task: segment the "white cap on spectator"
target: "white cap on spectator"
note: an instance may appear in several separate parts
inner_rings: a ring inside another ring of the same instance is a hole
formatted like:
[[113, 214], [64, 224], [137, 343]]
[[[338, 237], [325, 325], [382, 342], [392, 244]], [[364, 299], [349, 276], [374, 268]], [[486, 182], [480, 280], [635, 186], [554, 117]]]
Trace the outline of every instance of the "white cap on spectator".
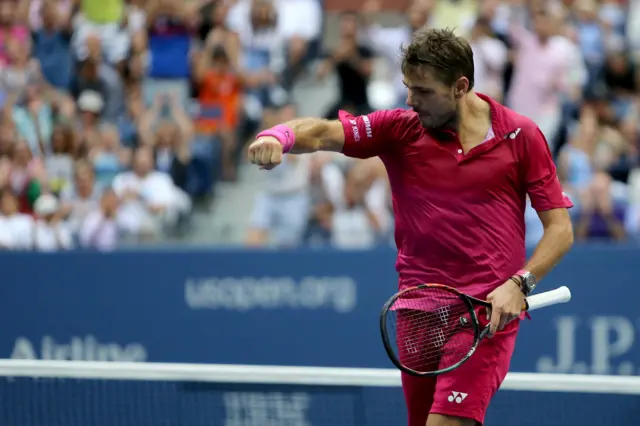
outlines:
[[95, 91], [87, 90], [82, 92], [78, 99], [78, 108], [82, 111], [89, 112], [97, 114], [101, 112], [104, 106], [104, 101], [100, 93]]
[[47, 216], [56, 213], [59, 205], [58, 201], [56, 197], [50, 194], [43, 194], [35, 201], [34, 206], [34, 212], [39, 216]]

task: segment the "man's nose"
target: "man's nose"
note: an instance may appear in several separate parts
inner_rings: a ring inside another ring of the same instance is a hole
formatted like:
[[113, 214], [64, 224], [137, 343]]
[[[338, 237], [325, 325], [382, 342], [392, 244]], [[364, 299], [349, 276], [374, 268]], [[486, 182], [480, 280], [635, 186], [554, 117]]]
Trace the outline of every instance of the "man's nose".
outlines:
[[407, 106], [411, 107], [415, 107], [414, 106], [413, 98], [411, 92], [408, 92], [407, 96], [406, 101]]

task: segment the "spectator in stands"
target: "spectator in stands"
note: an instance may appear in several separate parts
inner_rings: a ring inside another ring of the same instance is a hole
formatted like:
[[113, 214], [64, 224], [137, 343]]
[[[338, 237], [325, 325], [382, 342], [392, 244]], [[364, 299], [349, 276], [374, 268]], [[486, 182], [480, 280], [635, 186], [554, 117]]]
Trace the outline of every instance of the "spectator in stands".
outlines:
[[147, 23], [149, 30], [149, 56], [150, 60], [148, 76], [143, 83], [143, 92], [146, 105], [151, 105], [157, 94], [176, 93], [182, 105], [186, 108], [190, 90], [190, 59], [191, 37], [195, 32], [197, 21], [197, 9], [194, 9], [190, 3], [170, 0], [150, 0], [147, 4]]
[[72, 90], [78, 101], [80, 97], [86, 91], [91, 91], [99, 93], [102, 99], [103, 105], [103, 109], [100, 115], [103, 120], [112, 121], [117, 120], [124, 110], [124, 90], [122, 80], [116, 69], [112, 64], [104, 60], [102, 41], [96, 34], [90, 34], [85, 38], [86, 50], [86, 55], [81, 59], [78, 80], [73, 83]]
[[475, 23], [471, 32], [470, 42], [473, 52], [475, 73], [474, 90], [488, 95], [499, 101], [503, 99], [504, 89], [503, 75], [508, 61], [508, 50], [506, 45], [499, 39], [495, 35], [491, 26], [491, 22], [485, 18], [479, 18]]
[[344, 174], [335, 164], [326, 164], [328, 170], [324, 170], [324, 178], [328, 180], [325, 184], [332, 207], [331, 224], [331, 242], [334, 247], [341, 249], [361, 249], [372, 248], [382, 242], [390, 225], [390, 216], [387, 205], [388, 193], [387, 183], [383, 180], [378, 178], [374, 165], [378, 160], [356, 161]]
[[340, 109], [348, 109], [356, 114], [365, 114], [370, 112], [367, 90], [367, 86], [373, 70], [373, 50], [358, 41], [359, 23], [358, 15], [354, 12], [344, 12], [340, 18], [340, 40], [338, 46], [332, 51], [325, 54], [325, 58], [318, 68], [318, 78], [323, 79], [333, 70], [337, 73], [340, 89], [339, 98], [326, 114], [327, 118], [336, 118]]
[[67, 220], [70, 231], [74, 234], [78, 233], [89, 212], [94, 211], [97, 207], [102, 193], [102, 189], [96, 186], [94, 169], [92, 165], [86, 160], [82, 160], [76, 163], [74, 173], [74, 179], [71, 185], [66, 186], [63, 190], [60, 195], [61, 206], [59, 215]]
[[109, 90], [105, 81], [101, 79], [98, 71], [99, 63], [95, 60], [91, 58], [88, 58], [83, 61], [78, 63], [77, 69], [77, 73], [73, 78], [70, 85], [70, 91], [77, 103], [81, 96], [88, 91], [89, 91], [99, 94], [103, 104]]
[[568, 91], [567, 82], [572, 62], [575, 58], [570, 42], [558, 33], [559, 11], [546, 9], [532, 10], [533, 32], [525, 28], [524, 23], [512, 22], [509, 37], [515, 52], [514, 71], [506, 104], [516, 111], [527, 116], [536, 122], [552, 148], [561, 124], [562, 103]]
[[403, 83], [402, 73], [398, 64], [398, 59], [400, 51], [400, 47], [408, 45], [414, 32], [428, 23], [432, 15], [433, 3], [416, 0], [410, 2], [406, 13], [408, 24], [394, 27], [384, 27], [376, 22], [376, 15], [380, 14], [382, 4], [380, 0], [368, 0], [363, 7], [364, 36], [360, 39], [377, 55], [384, 58], [388, 71], [386, 78], [392, 82], [397, 99], [397, 106], [406, 107], [407, 90]]
[[18, 133], [15, 124], [11, 118], [11, 111], [5, 110], [3, 116], [0, 116], [0, 170], [3, 166], [1, 165], [10, 163], [10, 155], [13, 148], [13, 144], [18, 140]]
[[43, 83], [39, 60], [31, 56], [32, 43], [30, 39], [22, 40], [16, 38], [12, 38], [6, 41], [7, 56], [8, 62], [1, 70], [0, 79], [0, 83], [4, 92], [11, 96], [12, 94], [17, 99], [21, 99], [25, 96], [28, 85]]
[[59, 203], [56, 197], [50, 194], [42, 194], [36, 201], [34, 205], [34, 211], [35, 215], [34, 222], [30, 236], [32, 240], [32, 246], [33, 250], [46, 252], [66, 250], [73, 248], [73, 240], [72, 235], [65, 222], [60, 220], [59, 215]]
[[309, 155], [309, 184], [310, 212], [304, 236], [304, 243], [311, 246], [322, 246], [330, 243], [332, 220], [333, 207], [328, 196], [329, 190], [325, 185], [329, 181], [322, 175], [331, 169], [324, 167], [335, 159], [335, 153], [320, 152]]
[[84, 90], [81, 94], [77, 101], [78, 119], [78, 128], [77, 130], [79, 139], [78, 143], [82, 149], [88, 152], [90, 147], [94, 145], [99, 137], [100, 117], [104, 109], [104, 99], [100, 93], [92, 90]]
[[96, 249], [100, 251], [109, 251], [117, 248], [119, 240], [119, 232], [116, 217], [119, 202], [118, 198], [113, 190], [109, 189], [103, 193], [99, 206], [87, 214], [86, 218], [83, 222], [79, 234], [79, 238], [81, 245], [85, 248]]
[[119, 228], [130, 237], [147, 239], [158, 237], [169, 226], [175, 226], [181, 214], [187, 213], [190, 209], [190, 202], [187, 196], [174, 185], [169, 174], [154, 170], [153, 151], [150, 147], [144, 146], [137, 149], [134, 155], [132, 171], [123, 172], [117, 175], [113, 182], [113, 188], [122, 203], [119, 209], [117, 217]]
[[59, 90], [67, 90], [71, 81], [73, 65], [71, 43], [72, 31], [70, 2], [60, 1], [56, 3], [42, 0], [36, 1], [31, 1], [31, 26], [34, 42], [34, 55], [39, 62], [43, 76], [47, 83]]
[[28, 148], [33, 155], [42, 159], [49, 151], [50, 138], [53, 130], [54, 105], [44, 97], [44, 86], [40, 83], [34, 82], [27, 86], [25, 95], [21, 102], [13, 104], [13, 98], [10, 100], [8, 105], [14, 105], [13, 110], [13, 119], [19, 134], [27, 143]]
[[558, 172], [564, 189], [570, 196], [575, 205], [572, 214], [575, 218], [576, 228], [575, 233], [577, 239], [585, 239], [594, 234], [593, 222], [596, 217], [604, 222], [604, 233], [608, 236], [618, 239], [623, 239], [625, 234], [623, 225], [615, 210], [616, 203], [624, 202], [626, 198], [626, 187], [623, 183], [613, 180], [608, 172], [610, 167], [623, 152], [626, 145], [621, 135], [609, 127], [602, 125], [598, 118], [597, 111], [590, 106], [585, 106], [582, 111], [580, 125], [568, 144], [563, 147], [558, 160]]
[[[152, 106], [141, 119], [140, 126], [140, 135], [142, 144], [154, 148], [156, 169], [170, 176], [176, 186], [182, 189], [186, 189], [188, 168], [191, 160], [191, 143], [194, 137], [194, 127], [192, 121], [183, 109], [177, 94], [170, 93], [157, 95]], [[161, 117], [164, 109], [165, 115], [171, 119]], [[155, 130], [153, 124], [157, 124]]]
[[125, 26], [131, 38], [131, 50], [136, 52], [137, 48], [134, 46], [136, 43], [135, 38], [146, 33], [147, 27], [146, 28], [147, 18], [147, 11], [145, 7], [146, 0], [125, 0], [125, 6], [123, 27]]
[[210, 19], [211, 27], [207, 33], [203, 36], [203, 53], [207, 52], [212, 53], [218, 47], [222, 47], [229, 60], [229, 64], [236, 72], [241, 69], [240, 57], [242, 53], [242, 46], [239, 34], [228, 27], [227, 18], [229, 10], [229, 6], [220, 2], [215, 2], [215, 6], [212, 10]]
[[638, 124], [637, 126], [638, 114], [637, 101], [636, 97], [640, 91], [640, 84], [638, 81], [638, 69], [629, 52], [619, 42], [610, 43], [608, 46], [606, 59], [598, 79], [604, 83], [611, 94], [610, 100], [614, 119], [619, 129], [623, 134], [627, 140], [629, 144], [635, 144], [637, 136]]
[[95, 58], [93, 49], [99, 45], [100, 56], [104, 58], [108, 64], [115, 66], [121, 66], [127, 55], [130, 44], [129, 34], [123, 24], [123, 19], [125, 15], [125, 9], [124, 0], [82, 0], [81, 12], [76, 15], [76, 31], [74, 37], [74, 42], [77, 58], [81, 61], [93, 56]]
[[74, 130], [68, 125], [58, 125], [53, 131], [51, 138], [51, 152], [44, 160], [50, 190], [57, 194], [72, 183], [74, 172], [74, 163], [77, 152]]
[[215, 143], [214, 138], [222, 141], [222, 175], [225, 180], [232, 181], [236, 179], [236, 164], [235, 153], [237, 149], [237, 130], [242, 112], [242, 91], [244, 87], [244, 81], [233, 66], [226, 49], [223, 45], [207, 45], [199, 57], [194, 70], [194, 80], [198, 87], [199, 113], [196, 123], [197, 131], [200, 139]]
[[46, 171], [42, 159], [33, 156], [27, 144], [23, 141], [14, 142], [9, 156], [10, 162], [4, 164], [0, 173], [0, 188], [8, 188], [16, 195], [19, 201], [19, 211], [23, 213], [31, 213], [33, 210], [33, 204], [42, 192], [43, 187], [46, 187], [47, 183]]
[[29, 39], [29, 30], [20, 19], [20, 14], [14, 2], [10, 1], [2, 1], [0, 4], [0, 26], [2, 35], [0, 38], [0, 65], [5, 66], [11, 61], [8, 54], [7, 43], [14, 38], [20, 42], [24, 42]]
[[576, 27], [581, 50], [586, 64], [588, 75], [588, 85], [591, 86], [597, 83], [598, 77], [605, 60], [606, 33], [598, 17], [598, 3], [594, 0], [577, 0], [573, 8]]
[[12, 250], [28, 250], [32, 249], [33, 243], [31, 236], [33, 228], [33, 220], [30, 215], [19, 212], [19, 201], [15, 194], [9, 189], [3, 189], [0, 194], [1, 199], [0, 208], [3, 220], [3, 229], [6, 234], [5, 242]]
[[100, 129], [99, 134], [91, 143], [88, 154], [88, 158], [91, 162], [93, 166], [97, 185], [102, 188], [109, 188], [116, 175], [123, 171], [128, 169], [131, 163], [131, 149], [125, 147], [121, 145], [119, 129], [115, 125], [109, 124], [104, 124]]
[[264, 126], [263, 115], [271, 121], [276, 113], [275, 109], [283, 100], [286, 95], [278, 84], [282, 73], [286, 65], [286, 41], [281, 29], [278, 25], [278, 11], [270, 0], [242, 0], [235, 4], [229, 11], [227, 19], [227, 25], [229, 29], [237, 33], [240, 39], [243, 53], [240, 66], [248, 87], [246, 91], [245, 106], [248, 120], [256, 124], [252, 127]]
[[122, 75], [123, 75], [125, 87], [130, 90], [130, 89], [141, 90], [144, 79], [148, 70], [149, 62], [149, 54], [147, 46], [148, 37], [146, 32], [139, 31], [132, 35], [132, 40], [131, 49], [129, 53], [129, 58], [125, 65]]
[[287, 45], [286, 50], [287, 63], [282, 75], [282, 86], [290, 92], [297, 80], [312, 60], [316, 58], [319, 52], [322, 34], [323, 13], [320, 2], [316, 0], [280, 0], [279, 9], [278, 25]]
[[598, 14], [600, 19], [606, 30], [610, 32], [614, 36], [624, 42], [626, 27], [626, 10], [630, 5], [624, 3], [631, 3], [631, 2], [616, 0], [601, 0]]
[[139, 143], [139, 129], [140, 123], [145, 111], [145, 107], [139, 86], [135, 85], [128, 86], [126, 100], [126, 108], [118, 118], [116, 122], [120, 132], [120, 137], [124, 145], [130, 148], [134, 148]]

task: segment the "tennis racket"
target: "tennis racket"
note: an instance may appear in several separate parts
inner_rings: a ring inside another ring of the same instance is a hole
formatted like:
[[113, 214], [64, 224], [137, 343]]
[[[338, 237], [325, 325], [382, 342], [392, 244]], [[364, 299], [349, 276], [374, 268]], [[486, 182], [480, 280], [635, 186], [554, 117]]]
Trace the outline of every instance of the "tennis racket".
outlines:
[[[491, 307], [490, 302], [466, 295], [451, 287], [439, 284], [425, 284], [403, 290], [394, 295], [384, 306], [380, 316], [380, 325], [383, 343], [387, 353], [394, 365], [402, 371], [415, 376], [436, 376], [456, 369], [472, 356], [480, 342], [489, 332], [488, 320], [481, 323], [480, 315], [485, 318], [487, 309]], [[569, 301], [571, 297], [570, 289], [564, 286], [554, 290], [527, 297], [522, 311], [529, 311]]]

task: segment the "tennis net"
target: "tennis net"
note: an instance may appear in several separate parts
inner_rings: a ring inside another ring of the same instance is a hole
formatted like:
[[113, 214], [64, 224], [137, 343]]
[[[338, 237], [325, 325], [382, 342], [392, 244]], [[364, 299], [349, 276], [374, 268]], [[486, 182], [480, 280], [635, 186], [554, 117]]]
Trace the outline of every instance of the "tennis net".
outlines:
[[[4, 426], [383, 426], [407, 424], [399, 376], [396, 370], [374, 369], [219, 365], [13, 360], [0, 360], [0, 424]], [[493, 402], [486, 420], [486, 426], [628, 426], [637, 423], [640, 416], [640, 377], [560, 375], [511, 373]]]

